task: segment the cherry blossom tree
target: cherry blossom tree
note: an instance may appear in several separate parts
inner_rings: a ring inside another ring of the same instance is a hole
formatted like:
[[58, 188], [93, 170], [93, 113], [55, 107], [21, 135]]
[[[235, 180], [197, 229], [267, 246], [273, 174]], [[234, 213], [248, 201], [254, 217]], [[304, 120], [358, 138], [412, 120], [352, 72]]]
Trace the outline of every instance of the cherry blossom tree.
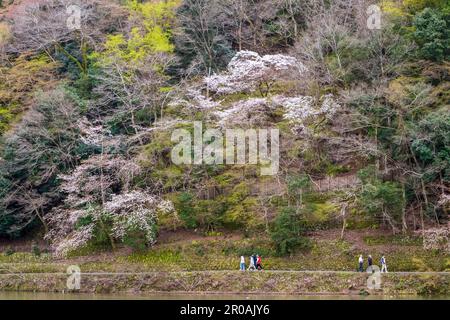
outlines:
[[273, 112], [273, 107], [268, 98], [253, 98], [251, 99], [239, 101], [233, 104], [230, 108], [222, 110], [218, 110], [213, 113], [218, 120], [218, 124], [223, 127], [236, 126], [243, 126], [254, 127], [260, 125], [267, 124], [269, 120], [269, 115], [272, 110]]
[[283, 117], [295, 125], [294, 131], [308, 133], [308, 124], [313, 124], [316, 120], [321, 118], [330, 119], [339, 111], [341, 107], [339, 103], [334, 99], [332, 95], [329, 94], [322, 97], [321, 102], [313, 97], [307, 96], [303, 96], [288, 98], [282, 97], [278, 97], [274, 100], [285, 107], [286, 111]]
[[158, 212], [169, 213], [174, 211], [172, 203], [141, 191], [136, 190], [118, 195], [114, 195], [103, 207], [93, 206], [89, 206], [84, 209], [70, 209], [58, 208], [49, 216], [48, 221], [51, 228], [45, 237], [51, 241], [53, 250], [57, 256], [64, 256], [71, 252], [84, 246], [95, 239], [101, 232], [107, 236], [112, 243], [113, 247], [115, 242], [123, 243], [131, 238], [135, 241], [141, 241], [147, 245], [153, 245], [156, 240], [156, 225]]
[[107, 213], [111, 215], [113, 220], [112, 233], [113, 237], [118, 240], [125, 241], [127, 237], [134, 233], [142, 233], [145, 240], [146, 244], [151, 245], [155, 243], [156, 239], [155, 227], [157, 217], [156, 213], [159, 211], [166, 213], [173, 212], [174, 208], [171, 202], [162, 200], [156, 197], [140, 191], [132, 191], [130, 192], [113, 196], [111, 200], [105, 204], [104, 209]]
[[73, 173], [58, 177], [62, 180], [60, 191], [68, 195], [62, 205], [53, 209], [46, 217], [49, 228], [45, 238], [51, 242], [56, 255], [63, 256], [71, 251], [82, 247], [92, 240], [96, 240], [100, 236], [107, 237], [112, 248], [114, 248], [117, 242], [121, 243], [131, 239], [142, 242], [146, 245], [151, 245], [156, 241], [155, 229], [157, 212], [169, 213], [173, 211], [171, 203], [163, 200], [144, 191], [129, 190], [131, 179], [139, 172], [140, 168], [136, 163], [117, 156], [105, 155], [96, 155], [83, 162]]
[[435, 228], [429, 229], [425, 231], [420, 231], [417, 233], [423, 234], [423, 245], [424, 249], [429, 250], [437, 250], [441, 249], [450, 253], [450, 240], [449, 242], [450, 234], [450, 225], [439, 228]]
[[260, 56], [258, 53], [250, 51], [239, 51], [233, 58], [228, 65], [228, 72], [224, 74], [214, 75], [206, 77], [204, 81], [208, 90], [218, 94], [227, 94], [250, 91], [259, 90], [261, 96], [266, 97], [269, 93], [271, 88], [276, 81], [291, 80], [298, 79], [307, 69], [293, 57], [281, 54]]

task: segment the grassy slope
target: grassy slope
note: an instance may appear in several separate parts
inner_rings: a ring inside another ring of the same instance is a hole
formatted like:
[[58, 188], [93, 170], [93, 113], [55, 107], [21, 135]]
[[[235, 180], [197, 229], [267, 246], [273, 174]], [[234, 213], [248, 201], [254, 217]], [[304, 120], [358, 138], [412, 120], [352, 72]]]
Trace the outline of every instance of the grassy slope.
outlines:
[[312, 270], [355, 271], [357, 258], [361, 252], [365, 256], [372, 254], [376, 265], [381, 255], [386, 254], [389, 271], [450, 271], [450, 254], [443, 252], [423, 250], [419, 239], [411, 237], [402, 237], [365, 231], [352, 231], [347, 233], [346, 240], [336, 240], [336, 233], [331, 230], [311, 235], [312, 243], [311, 249], [297, 253], [291, 256], [281, 257], [276, 255], [269, 239], [263, 238], [245, 238], [236, 234], [214, 237], [206, 237], [187, 232], [181, 235], [177, 233], [172, 234], [154, 248], [146, 251], [133, 253], [126, 249], [122, 249], [114, 253], [84, 250], [72, 255], [69, 259], [61, 260], [53, 258], [48, 254], [37, 256], [30, 252], [17, 252], [10, 255], [0, 254], [0, 273], [9, 272], [64, 272], [67, 265], [76, 264], [81, 266], [82, 271], [87, 272], [105, 271], [116, 272], [173, 271], [237, 270], [239, 266], [239, 255], [245, 255], [247, 260], [252, 253], [262, 254], [265, 270]]
[[[357, 256], [361, 253], [373, 255], [376, 262], [381, 252], [387, 255], [390, 271], [450, 271], [450, 257], [447, 253], [423, 250], [417, 238], [394, 237], [374, 231], [349, 231], [344, 241], [335, 240], [339, 230], [329, 230], [310, 235], [314, 243], [310, 250], [287, 257], [276, 257], [268, 239], [248, 239], [236, 234], [213, 237], [207, 237], [187, 232], [166, 234], [155, 248], [139, 253], [134, 253], [124, 248], [112, 254], [108, 249], [103, 252], [85, 250], [67, 259], [58, 260], [45, 253], [37, 256], [29, 251], [10, 254], [0, 254], [0, 290], [53, 291], [65, 291], [67, 278], [66, 270], [69, 265], [79, 265], [83, 273], [98, 273], [109, 272], [109, 274], [82, 274], [82, 291], [99, 293], [126, 292], [253, 293], [315, 294], [319, 293], [336, 294], [360, 294], [366, 291], [367, 274], [355, 273]], [[405, 295], [449, 295], [450, 274], [413, 274], [391, 273], [382, 277], [382, 290], [368, 291], [373, 294]], [[264, 272], [238, 272], [239, 255], [256, 253], [263, 254]], [[338, 272], [298, 272], [285, 270], [333, 270]]]

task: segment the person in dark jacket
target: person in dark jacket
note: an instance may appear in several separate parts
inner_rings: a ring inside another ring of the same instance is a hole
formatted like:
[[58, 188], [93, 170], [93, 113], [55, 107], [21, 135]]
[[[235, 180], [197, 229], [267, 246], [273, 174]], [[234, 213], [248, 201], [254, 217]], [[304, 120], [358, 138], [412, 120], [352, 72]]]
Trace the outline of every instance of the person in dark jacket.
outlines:
[[368, 267], [371, 267], [373, 263], [372, 257], [370, 254], [368, 257]]
[[257, 263], [257, 258], [256, 254], [253, 254], [252, 257], [254, 266], [256, 267]]

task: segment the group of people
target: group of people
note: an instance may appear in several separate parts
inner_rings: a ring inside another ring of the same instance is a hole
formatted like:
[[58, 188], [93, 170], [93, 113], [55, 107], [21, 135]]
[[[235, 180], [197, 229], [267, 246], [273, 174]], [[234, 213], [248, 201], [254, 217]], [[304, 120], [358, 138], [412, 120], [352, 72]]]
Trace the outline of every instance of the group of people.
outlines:
[[[381, 268], [381, 272], [387, 273], [388, 272], [387, 269], [386, 259], [384, 255], [383, 255], [380, 260]], [[364, 272], [364, 259], [362, 253], [359, 257], [358, 262], [359, 266], [358, 271], [360, 272]], [[373, 260], [371, 255], [368, 255], [368, 260], [367, 258], [368, 263], [368, 267], [371, 267], [373, 264]]]
[[[256, 254], [253, 254], [249, 259], [250, 263], [248, 269], [250, 271], [261, 270], [263, 269], [261, 261], [261, 256]], [[241, 256], [240, 266], [240, 270], [243, 271], [247, 270], [246, 269], [246, 266], [245, 257], [243, 256]]]
[[[257, 270], [262, 270], [261, 256], [257, 255], [258, 254], [253, 254], [249, 259], [250, 263], [248, 269], [248, 270], [252, 271]], [[380, 260], [381, 268], [381, 272], [388, 273], [387, 268], [386, 259], [384, 255], [383, 255]], [[364, 272], [364, 259], [362, 253], [359, 257], [358, 261], [359, 265], [358, 271], [360, 272]], [[240, 270], [242, 271], [246, 271], [246, 264], [245, 257], [241, 255], [240, 262]], [[368, 255], [367, 261], [368, 263], [368, 267], [371, 267], [373, 264], [373, 260], [371, 255]]]

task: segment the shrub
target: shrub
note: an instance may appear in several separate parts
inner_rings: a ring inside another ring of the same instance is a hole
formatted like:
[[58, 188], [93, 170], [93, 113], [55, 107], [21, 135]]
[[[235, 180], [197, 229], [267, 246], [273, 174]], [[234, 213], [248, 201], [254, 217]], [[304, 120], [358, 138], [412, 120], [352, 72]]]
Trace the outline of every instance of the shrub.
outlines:
[[450, 28], [449, 24], [450, 20], [450, 16], [439, 10], [427, 8], [415, 16], [413, 24], [415, 28], [413, 35], [416, 42], [419, 46], [419, 54], [424, 58], [429, 60], [440, 61], [444, 59], [447, 59], [450, 54]]
[[33, 254], [34, 255], [38, 257], [41, 255], [41, 251], [39, 247], [36, 243], [33, 242], [31, 248], [31, 250]]
[[275, 220], [271, 233], [272, 240], [275, 245], [277, 254], [282, 255], [290, 254], [294, 253], [296, 249], [309, 247], [309, 240], [303, 237], [303, 235], [306, 230], [305, 222], [302, 219], [300, 214], [294, 208], [286, 207], [280, 213]]
[[358, 197], [360, 206], [369, 214], [378, 219], [388, 222], [394, 231], [395, 231], [403, 209], [404, 201], [400, 201], [403, 197], [402, 189], [400, 184], [396, 182], [388, 181], [385, 182], [378, 178], [372, 170], [373, 168], [367, 168], [360, 171], [358, 175], [363, 184], [362, 189]]
[[8, 247], [5, 251], [5, 256], [10, 256], [14, 254], [15, 252], [15, 250], [10, 247]]
[[194, 229], [198, 226], [198, 222], [196, 218], [195, 210], [194, 206], [193, 195], [189, 193], [185, 192], [178, 196], [174, 204], [177, 211], [181, 220], [183, 221], [186, 228]]

